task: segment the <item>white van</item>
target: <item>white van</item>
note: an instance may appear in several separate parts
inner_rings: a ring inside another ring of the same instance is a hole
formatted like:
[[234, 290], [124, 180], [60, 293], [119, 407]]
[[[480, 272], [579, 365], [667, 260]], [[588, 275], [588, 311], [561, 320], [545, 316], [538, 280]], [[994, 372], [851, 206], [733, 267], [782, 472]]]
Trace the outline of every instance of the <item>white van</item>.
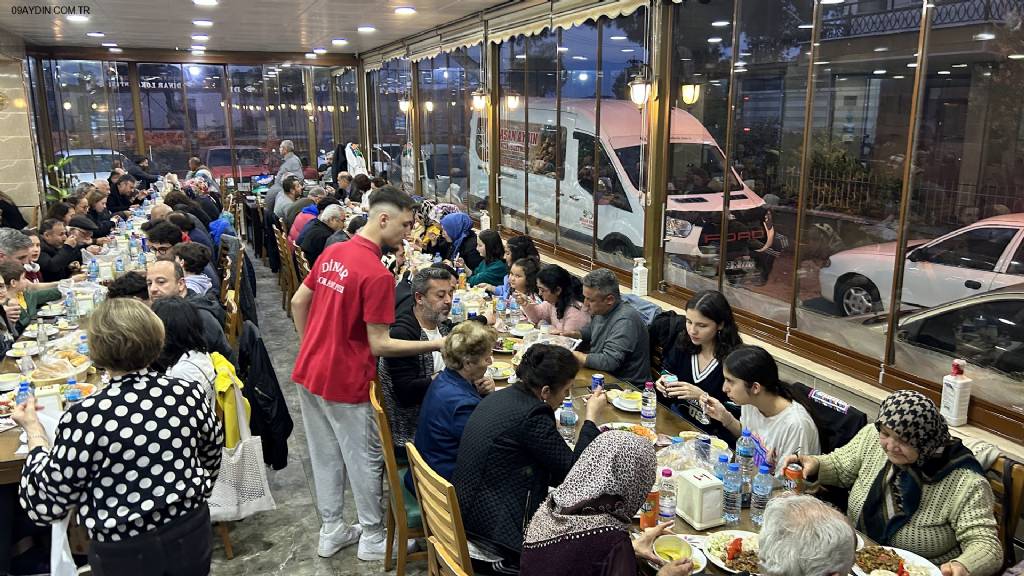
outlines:
[[[561, 197], [557, 212], [561, 233], [588, 243], [594, 234], [594, 202], [595, 100], [563, 99], [558, 128], [556, 100], [531, 98], [527, 126], [523, 109], [512, 110], [500, 119], [501, 207], [520, 217], [524, 216], [526, 196], [524, 183], [527, 179], [530, 221], [554, 229], [556, 210], [555, 180], [560, 180]], [[710, 252], [716, 253], [720, 239], [724, 154], [705, 127], [685, 110], [672, 109], [669, 159], [672, 167], [687, 167], [687, 174], [665, 184], [669, 191], [666, 213], [665, 251], [676, 256], [672, 262], [697, 269]], [[600, 164], [597, 170], [597, 237], [600, 250], [632, 258], [643, 254], [644, 208], [638, 186], [641, 169], [641, 143], [645, 138], [643, 117], [631, 101], [605, 100], [601, 101]], [[768, 205], [734, 174], [730, 205], [730, 246], [728, 267], [738, 270], [762, 268], [775, 235]], [[471, 203], [486, 202], [487, 170], [485, 120], [474, 114], [469, 162]], [[564, 169], [556, 167], [556, 144], [561, 140]], [[760, 258], [751, 258], [750, 252], [760, 252]]]

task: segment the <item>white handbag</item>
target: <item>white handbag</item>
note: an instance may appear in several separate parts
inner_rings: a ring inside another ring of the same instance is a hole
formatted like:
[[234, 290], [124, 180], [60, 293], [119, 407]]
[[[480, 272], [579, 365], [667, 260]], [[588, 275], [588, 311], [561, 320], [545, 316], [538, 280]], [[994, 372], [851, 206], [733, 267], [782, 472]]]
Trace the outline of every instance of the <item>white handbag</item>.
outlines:
[[251, 435], [241, 392], [237, 385], [231, 385], [235, 396], [237, 420], [241, 439], [233, 449], [224, 448], [219, 475], [208, 503], [212, 522], [219, 522], [240, 520], [258, 512], [274, 510], [276, 506], [268, 482], [260, 437]]

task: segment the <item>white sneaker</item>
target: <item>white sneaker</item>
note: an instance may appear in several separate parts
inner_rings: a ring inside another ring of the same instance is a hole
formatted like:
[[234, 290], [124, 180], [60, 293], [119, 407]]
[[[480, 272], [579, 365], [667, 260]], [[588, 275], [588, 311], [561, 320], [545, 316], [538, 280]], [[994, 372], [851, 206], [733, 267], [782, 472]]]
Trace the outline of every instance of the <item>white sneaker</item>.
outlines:
[[350, 526], [343, 523], [339, 523], [331, 529], [326, 525], [321, 528], [317, 553], [319, 557], [328, 558], [334, 555], [342, 549], [355, 543], [359, 540], [362, 533], [362, 529], [360, 525], [356, 524]]
[[[367, 561], [381, 561], [385, 559], [386, 545], [386, 539], [384, 531], [373, 533], [367, 532], [360, 538], [357, 556], [360, 560]], [[415, 539], [410, 539], [405, 544], [408, 552], [415, 552], [417, 548]], [[397, 558], [398, 542], [392, 548], [392, 559]]]

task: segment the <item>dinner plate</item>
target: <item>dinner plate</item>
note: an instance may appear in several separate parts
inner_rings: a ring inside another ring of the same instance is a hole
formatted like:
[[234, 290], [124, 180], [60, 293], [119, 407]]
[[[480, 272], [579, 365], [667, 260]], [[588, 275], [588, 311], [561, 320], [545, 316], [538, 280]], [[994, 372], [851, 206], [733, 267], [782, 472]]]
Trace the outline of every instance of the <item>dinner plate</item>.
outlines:
[[[603, 432], [613, 430], [629, 431], [632, 432], [636, 429], [633, 427], [642, 427], [642, 425], [638, 423], [620, 422], [609, 422], [598, 426], [599, 430]], [[657, 434], [652, 431], [650, 436], [643, 436], [653, 443], [657, 443]]]
[[[930, 576], [942, 576], [941, 570], [928, 560], [912, 552], [905, 550], [889, 546], [882, 546], [885, 548], [897, 554], [903, 559], [905, 568], [913, 567], [921, 569], [918, 573], [911, 572], [911, 576], [925, 575]], [[858, 565], [854, 564], [852, 572], [858, 576], [869, 576], [869, 573], [861, 569]]]
[[516, 326], [510, 328], [508, 332], [513, 336], [520, 338], [527, 336], [530, 333], [537, 329], [533, 327], [527, 330], [519, 330]]
[[[703, 544], [702, 549], [709, 562], [715, 565], [726, 572], [735, 574], [740, 572], [726, 566], [724, 560], [719, 556], [733, 539], [738, 538], [746, 538], [752, 536], [757, 536], [757, 533], [740, 530], [724, 530], [708, 535]], [[724, 542], [721, 549], [713, 552], [712, 547], [717, 548], [719, 541]]]
[[626, 412], [637, 413], [641, 412], [641, 409], [639, 405], [633, 407], [629, 406], [627, 402], [622, 399], [621, 396], [616, 396], [611, 400], [611, 404], [618, 409]]
[[488, 373], [493, 380], [506, 380], [515, 372], [511, 364], [506, 362], [494, 362], [488, 369]]
[[7, 351], [6, 355], [11, 358], [20, 358], [28, 356], [32, 356], [39, 353], [39, 349], [38, 345], [33, 346], [21, 349], [11, 349]]
[[[707, 566], [708, 560], [696, 540], [692, 540], [685, 535], [678, 535], [691, 544], [691, 556], [690, 558], [693, 564], [693, 568], [690, 574], [696, 574], [702, 572]], [[661, 568], [649, 560], [646, 561], [648, 565], [655, 570]], [[635, 518], [639, 518], [638, 514]], [[636, 534], [635, 537], [640, 535]]]
[[43, 318], [52, 318], [60, 316], [65, 313], [63, 309], [57, 310], [50, 310], [42, 309], [37, 312], [37, 316]]
[[[44, 325], [44, 331], [48, 337], [53, 336], [59, 333], [60, 331], [56, 326], [47, 324], [48, 325]], [[37, 338], [38, 334], [36, 330], [26, 330], [22, 335], [27, 338], [32, 339]]]
[[521, 346], [521, 340], [508, 338], [514, 341], [513, 349], [505, 349], [502, 344], [506, 338], [499, 338], [492, 349], [492, 352], [497, 353], [514, 354]]

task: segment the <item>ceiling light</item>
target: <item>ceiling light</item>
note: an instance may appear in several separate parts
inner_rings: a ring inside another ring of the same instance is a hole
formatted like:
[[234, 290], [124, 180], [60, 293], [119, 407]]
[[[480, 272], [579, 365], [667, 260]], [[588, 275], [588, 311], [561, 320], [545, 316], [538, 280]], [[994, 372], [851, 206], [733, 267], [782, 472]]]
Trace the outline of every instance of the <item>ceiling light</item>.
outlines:
[[730, 22], [725, 20], [717, 20], [719, 21], [714, 21], [710, 24], [714, 27], [726, 27], [730, 25]]
[[69, 22], [80, 23], [89, 22], [89, 16], [80, 14], [69, 14], [66, 18]]
[[62, 106], [64, 110], [69, 110], [73, 107], [72, 106], [71, 102], [67, 101], [65, 101]]
[[111, 47], [108, 49], [110, 53], [121, 53], [124, 51], [120, 48], [116, 47]]
[[1014, 53], [1016, 54], [1012, 54], [1008, 55], [1008, 58], [1012, 60], [1024, 60], [1024, 53]]
[[632, 49], [621, 49], [621, 52], [624, 53], [632, 53], [636, 50]]
[[579, 80], [584, 82], [589, 80], [589, 74], [585, 72], [582, 72], [578, 74], [578, 78]]
[[200, 67], [196, 66], [190, 66], [188, 69], [190, 73], [194, 76], [197, 76], [201, 74], [202, 70]]
[[345, 38], [336, 38], [332, 40], [332, 45], [337, 46], [344, 46], [348, 44], [348, 40]]
[[913, 63], [909, 63], [905, 66], [908, 68], [915, 68], [918, 66], [917, 63], [915, 63], [911, 62]]
[[291, 67], [291, 63], [283, 63], [282, 65], [281, 63], [281, 68], [287, 68]]
[[196, 49], [194, 49], [190, 51], [193, 56], [201, 56], [205, 55], [205, 50]]
[[942, 75], [949, 75], [952, 73], [948, 70], [941, 70], [937, 72], [937, 74]]
[[826, 61], [822, 60], [824, 61], [815, 61], [814, 64], [817, 65], [826, 65], [830, 64], [830, 61]]
[[891, 78], [896, 79], [903, 79], [906, 77], [902, 75], [896, 75]]
[[627, 36], [617, 35], [615, 36], [610, 36], [609, 39], [614, 41], [618, 41], [627, 40]]
[[719, 37], [709, 37], [707, 40], [708, 43], [716, 44], [717, 43], [721, 43], [723, 38]]
[[573, 61], [574, 60], [585, 61], [588, 59], [584, 56], [574, 55], [576, 56], [572, 56]]
[[318, 55], [327, 53], [327, 49], [323, 48], [314, 48], [312, 51], [313, 53]]
[[845, 2], [845, 0], [821, 0], [821, 4], [826, 5], [830, 5], [841, 4]]
[[736, 73], [740, 73], [747, 72], [747, 69], [745, 68], [736, 68], [735, 71]]
[[206, 49], [207, 48], [203, 45], [195, 44], [196, 45], [191, 45], [189, 49], [194, 50], [202, 51]]
[[524, 54], [519, 54], [515, 56], [515, 59], [520, 60], [524, 60], [528, 57]]
[[797, 27], [800, 29], [813, 29], [813, 24], [802, 24]]
[[118, 45], [117, 43], [109, 42], [105, 42], [100, 45], [103, 47], [109, 47], [107, 48], [117, 47]]
[[984, 41], [991, 40], [995, 39], [996, 35], [990, 32], [983, 32], [981, 33], [975, 34], [972, 38], [977, 41]]
[[366, 25], [361, 25], [363, 26], [358, 26], [357, 31], [361, 33], [372, 33], [376, 31], [376, 28], [372, 26]]
[[416, 10], [412, 7], [397, 7], [394, 11], [395, 14], [400, 15], [412, 15], [416, 13]]
[[556, 48], [558, 52], [566, 52], [569, 50], [568, 47], [560, 46]]
[[303, 56], [308, 59], [315, 59], [317, 58], [317, 54], [310, 52], [311, 53], [307, 53]]
[[955, 64], [950, 67], [954, 68], [967, 68], [968, 66], [969, 65], [965, 63], [961, 63], [959, 64]]
[[886, 74], [887, 70], [883, 69], [875, 69], [877, 70], [873, 70], [873, 74], [878, 75], [882, 75]]
[[209, 37], [208, 35], [204, 34], [193, 34], [192, 33], [191, 38], [193, 41], [204, 42], [208, 41]]
[[101, 32], [88, 32], [86, 35], [89, 37], [98, 38], [102, 38], [106, 35], [105, 34]]
[[889, 48], [888, 47], [880, 46], [882, 47], [878, 47], [874, 48], [873, 52], [885, 52], [889, 51]]
[[195, 5], [197, 6], [210, 7], [217, 6], [220, 0], [192, 0]]
[[193, 20], [192, 22], [194, 26], [201, 27], [212, 27], [214, 23], [212, 21], [208, 20]]

